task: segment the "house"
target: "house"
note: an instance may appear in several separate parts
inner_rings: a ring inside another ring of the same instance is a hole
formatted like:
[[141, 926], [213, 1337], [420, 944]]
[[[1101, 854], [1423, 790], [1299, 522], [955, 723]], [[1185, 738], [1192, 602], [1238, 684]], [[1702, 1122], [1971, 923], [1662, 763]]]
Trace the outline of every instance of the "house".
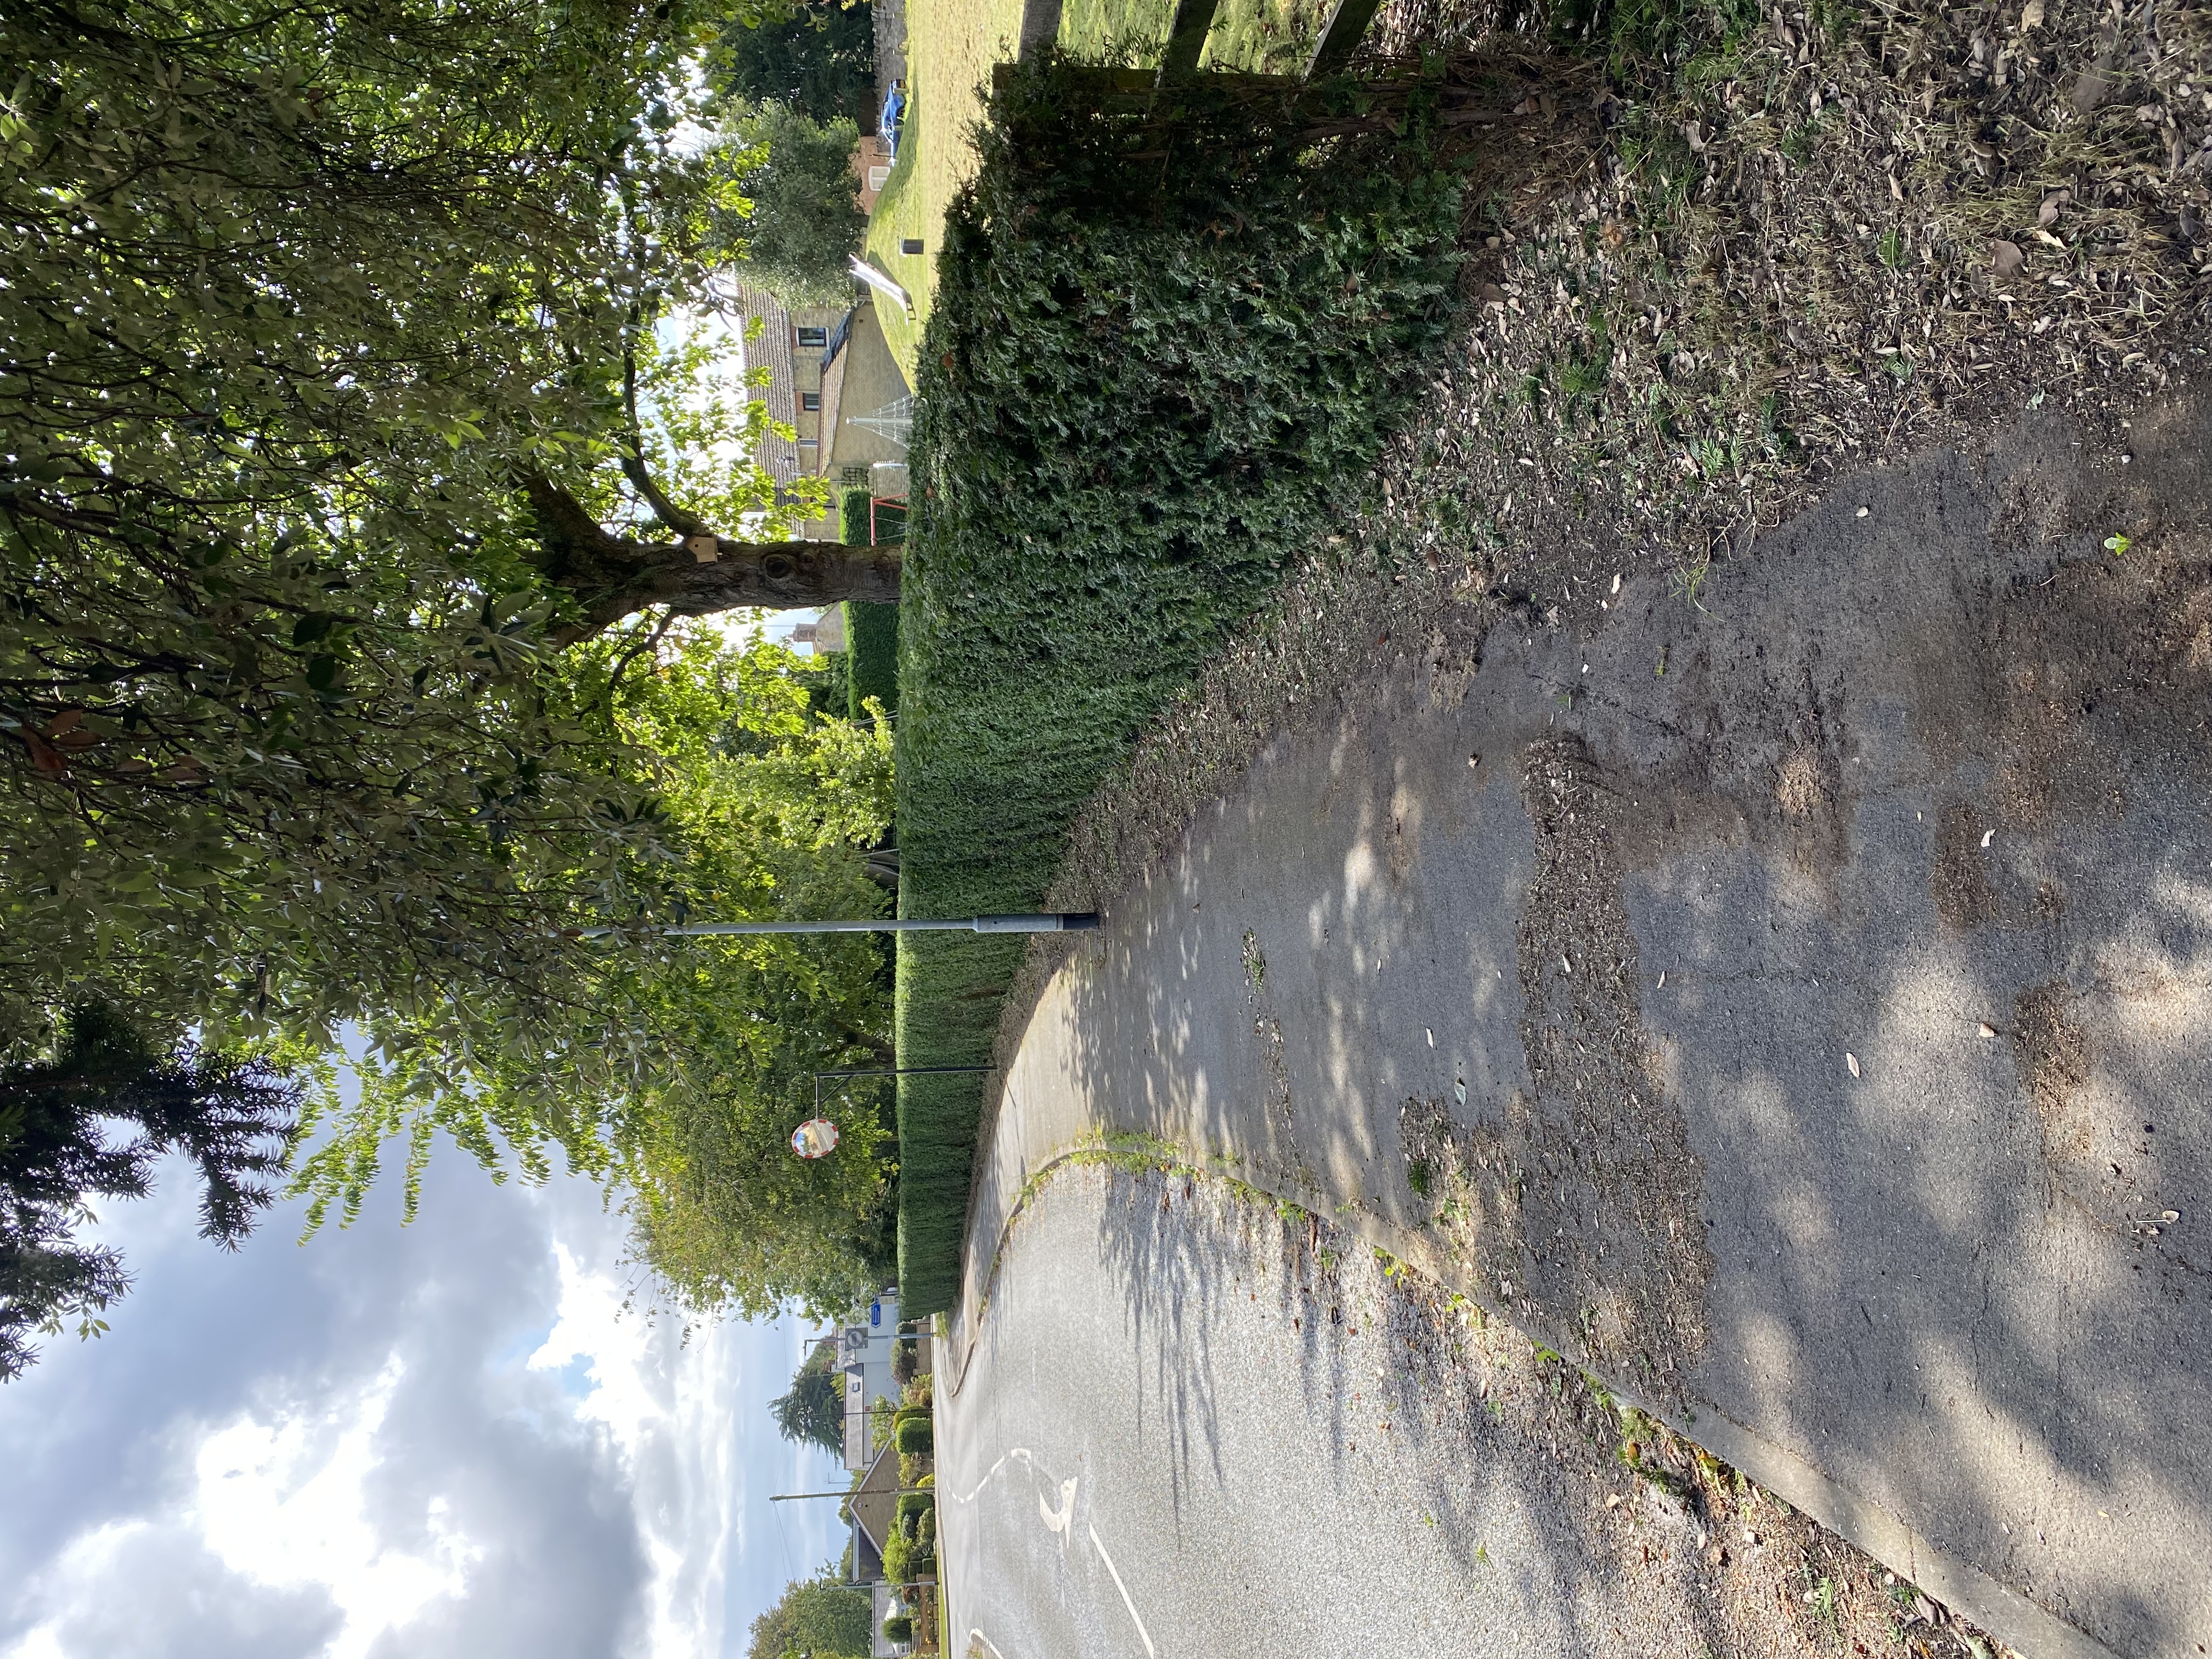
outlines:
[[[872, 297], [863, 291], [851, 306], [789, 308], [763, 290], [741, 289], [747, 369], [766, 371], [766, 383], [751, 395], [766, 403], [770, 420], [793, 430], [792, 439], [770, 433], [761, 440], [753, 459], [776, 483], [784, 498], [802, 477], [825, 478], [832, 489], [871, 486], [872, 470], [886, 462], [903, 466], [912, 419], [910, 391], [883, 334]], [[793, 533], [801, 539], [836, 540], [841, 533], [834, 512], [796, 526]]]
[[852, 163], [855, 175], [857, 203], [863, 214], [872, 216], [878, 199], [887, 183], [893, 162], [890, 145], [882, 137], [872, 135], [860, 138], [856, 145]]
[[762, 439], [754, 459], [779, 485], [787, 489], [802, 475], [820, 474], [823, 427], [822, 414], [823, 371], [832, 335], [839, 330], [846, 315], [843, 307], [819, 306], [788, 309], [774, 296], [749, 287], [740, 290], [748, 371], [766, 370], [766, 386], [757, 389], [754, 396], [766, 402], [770, 419], [793, 430], [792, 439], [771, 433]]
[[855, 1579], [866, 1582], [882, 1581], [882, 1560], [896, 1522], [896, 1502], [900, 1487], [898, 1453], [888, 1444], [874, 1455], [863, 1478], [848, 1501], [854, 1530]]
[[905, 378], [884, 337], [876, 308], [877, 296], [864, 293], [846, 319], [836, 348], [825, 358], [821, 386], [822, 446], [819, 454], [821, 474], [840, 487], [868, 486], [872, 471], [882, 464], [905, 465], [911, 428], [913, 402]]
[[904, 1610], [895, 1589], [886, 1583], [878, 1580], [872, 1586], [872, 1659], [889, 1659], [913, 1653], [912, 1642], [893, 1643], [884, 1633], [884, 1620], [893, 1613]]
[[791, 645], [809, 645], [817, 654], [844, 651], [848, 647], [842, 605], [831, 605], [815, 621], [796, 624], [788, 635]]
[[850, 1319], [836, 1331], [836, 1366], [845, 1376], [844, 1462], [849, 1471], [868, 1467], [872, 1450], [870, 1425], [872, 1414], [895, 1408], [902, 1389], [891, 1373], [898, 1338], [898, 1303], [896, 1290], [888, 1290]]
[[848, 1503], [853, 1528], [854, 1579], [872, 1585], [872, 1654], [884, 1658], [911, 1652], [910, 1644], [890, 1644], [883, 1634], [884, 1620], [900, 1608], [895, 1587], [886, 1580], [881, 1563], [896, 1522], [896, 1507], [900, 1487], [898, 1453], [888, 1444], [876, 1455]]

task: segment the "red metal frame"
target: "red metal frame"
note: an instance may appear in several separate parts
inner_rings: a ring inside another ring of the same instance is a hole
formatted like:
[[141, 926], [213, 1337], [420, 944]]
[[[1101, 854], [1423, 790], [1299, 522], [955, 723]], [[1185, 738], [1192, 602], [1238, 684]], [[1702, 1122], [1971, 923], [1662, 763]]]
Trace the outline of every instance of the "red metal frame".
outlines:
[[870, 538], [872, 544], [881, 544], [877, 515], [878, 507], [888, 505], [899, 507], [903, 513], [908, 507], [908, 497], [879, 497], [872, 495], [870, 506]]

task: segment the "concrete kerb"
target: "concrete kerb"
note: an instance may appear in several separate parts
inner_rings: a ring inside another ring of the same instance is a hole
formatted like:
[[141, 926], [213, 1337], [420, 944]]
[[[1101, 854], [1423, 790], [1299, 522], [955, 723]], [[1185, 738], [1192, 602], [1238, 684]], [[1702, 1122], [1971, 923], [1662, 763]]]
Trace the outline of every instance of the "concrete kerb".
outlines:
[[[1652, 1406], [1634, 1389], [1583, 1367], [1613, 1398], [1661, 1422], [1680, 1437], [1720, 1460], [2029, 1659], [2123, 1659], [2112, 1650], [1971, 1565], [1933, 1546], [1878, 1504], [1827, 1476], [1798, 1455], [1700, 1401], [1693, 1416]], [[960, 1394], [1012, 1227], [1031, 1200], [1066, 1169], [1133, 1156], [1175, 1174], [1230, 1181], [1310, 1215], [1317, 1213], [1297, 1197], [1276, 1191], [1239, 1158], [1218, 1156], [1194, 1161], [1185, 1149], [1151, 1139], [1122, 1151], [1097, 1129], [1091, 1135], [1056, 1150], [1036, 1164], [990, 1237], [991, 1258], [973, 1306], [967, 1286], [956, 1319], [947, 1321], [946, 1339], [957, 1366], [947, 1395]], [[1474, 1304], [1486, 1316], [1556, 1353], [1569, 1339], [1543, 1322], [1510, 1313], [1469, 1285], [1439, 1281]], [[1375, 1248], [1401, 1257], [1408, 1246], [1396, 1231], [1361, 1214], [1325, 1218]], [[982, 1242], [971, 1231], [969, 1249]]]

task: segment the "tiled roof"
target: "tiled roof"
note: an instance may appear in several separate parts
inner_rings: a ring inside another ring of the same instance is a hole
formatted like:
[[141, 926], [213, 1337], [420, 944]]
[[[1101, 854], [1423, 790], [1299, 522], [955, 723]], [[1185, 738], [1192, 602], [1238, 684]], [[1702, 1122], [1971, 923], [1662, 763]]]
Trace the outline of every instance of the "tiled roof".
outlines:
[[[748, 287], [740, 289], [746, 336], [744, 348], [746, 370], [767, 369], [767, 386], [751, 389], [750, 397], [765, 401], [771, 419], [789, 428], [796, 424], [797, 402], [792, 350], [793, 331], [787, 310], [778, 300], [764, 292]], [[763, 437], [755, 458], [761, 468], [782, 484], [791, 484], [802, 472], [799, 449], [793, 441], [772, 434]]]
[[895, 1444], [887, 1443], [878, 1453], [848, 1503], [853, 1517], [879, 1553], [888, 1546], [896, 1519], [896, 1505], [900, 1485], [898, 1455]]

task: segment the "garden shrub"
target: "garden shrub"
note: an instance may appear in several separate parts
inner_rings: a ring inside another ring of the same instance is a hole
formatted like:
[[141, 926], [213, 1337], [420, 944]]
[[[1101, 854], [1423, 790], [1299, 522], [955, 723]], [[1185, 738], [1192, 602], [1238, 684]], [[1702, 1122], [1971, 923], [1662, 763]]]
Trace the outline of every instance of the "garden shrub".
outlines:
[[872, 498], [869, 489], [855, 488], [844, 490], [840, 496], [840, 540], [847, 545], [865, 545], [872, 544], [870, 509]]
[[[841, 657], [843, 677], [843, 708], [854, 720], [866, 718], [865, 699], [877, 697], [887, 714], [896, 714], [898, 702], [898, 605], [849, 600], [844, 604], [847, 648]], [[871, 493], [863, 488], [845, 491], [840, 500], [840, 538], [849, 546], [872, 544]], [[885, 536], [886, 541], [901, 539], [904, 518], [902, 510], [899, 513], [900, 532]]]
[[933, 1433], [931, 1423], [925, 1418], [899, 1422], [896, 1430], [896, 1443], [901, 1454], [927, 1455], [933, 1452]]
[[[1356, 82], [1334, 82], [1296, 102], [1230, 76], [1200, 76], [1174, 101], [1108, 114], [1084, 91], [1098, 72], [1050, 58], [1007, 74], [994, 95], [977, 175], [950, 210], [917, 389], [913, 508], [902, 579], [898, 774], [902, 915], [951, 917], [1032, 908], [1044, 896], [1072, 817], [1145, 724], [1268, 594], [1288, 558], [1358, 492], [1450, 322], [1457, 179], [1438, 160], [1418, 106], [1395, 133], [1315, 139], [1324, 115], [1355, 113], [1365, 94]], [[954, 1301], [981, 1091], [975, 1077], [901, 1077], [900, 1284], [909, 1314], [940, 1311]], [[902, 1066], [985, 1061], [1021, 939], [933, 933], [898, 936], [897, 1023]]]
[[902, 1524], [929, 1510], [933, 1506], [933, 1498], [931, 1494], [923, 1492], [902, 1493], [898, 1499], [896, 1513], [899, 1521]]
[[894, 1644], [904, 1644], [911, 1641], [913, 1634], [913, 1620], [911, 1615], [904, 1613], [893, 1613], [886, 1616], [882, 1627], [886, 1641]]
[[899, 702], [898, 663], [899, 606], [892, 605], [848, 600], [845, 605], [848, 649], [844, 655], [847, 666], [850, 718], [857, 720], [866, 717], [865, 701], [871, 696], [879, 700], [886, 714], [896, 714]]
[[903, 542], [908, 513], [903, 501], [886, 498], [881, 505], [876, 505], [871, 489], [857, 488], [844, 491], [840, 498], [840, 539], [848, 545], [869, 545], [879, 540], [885, 544]]

